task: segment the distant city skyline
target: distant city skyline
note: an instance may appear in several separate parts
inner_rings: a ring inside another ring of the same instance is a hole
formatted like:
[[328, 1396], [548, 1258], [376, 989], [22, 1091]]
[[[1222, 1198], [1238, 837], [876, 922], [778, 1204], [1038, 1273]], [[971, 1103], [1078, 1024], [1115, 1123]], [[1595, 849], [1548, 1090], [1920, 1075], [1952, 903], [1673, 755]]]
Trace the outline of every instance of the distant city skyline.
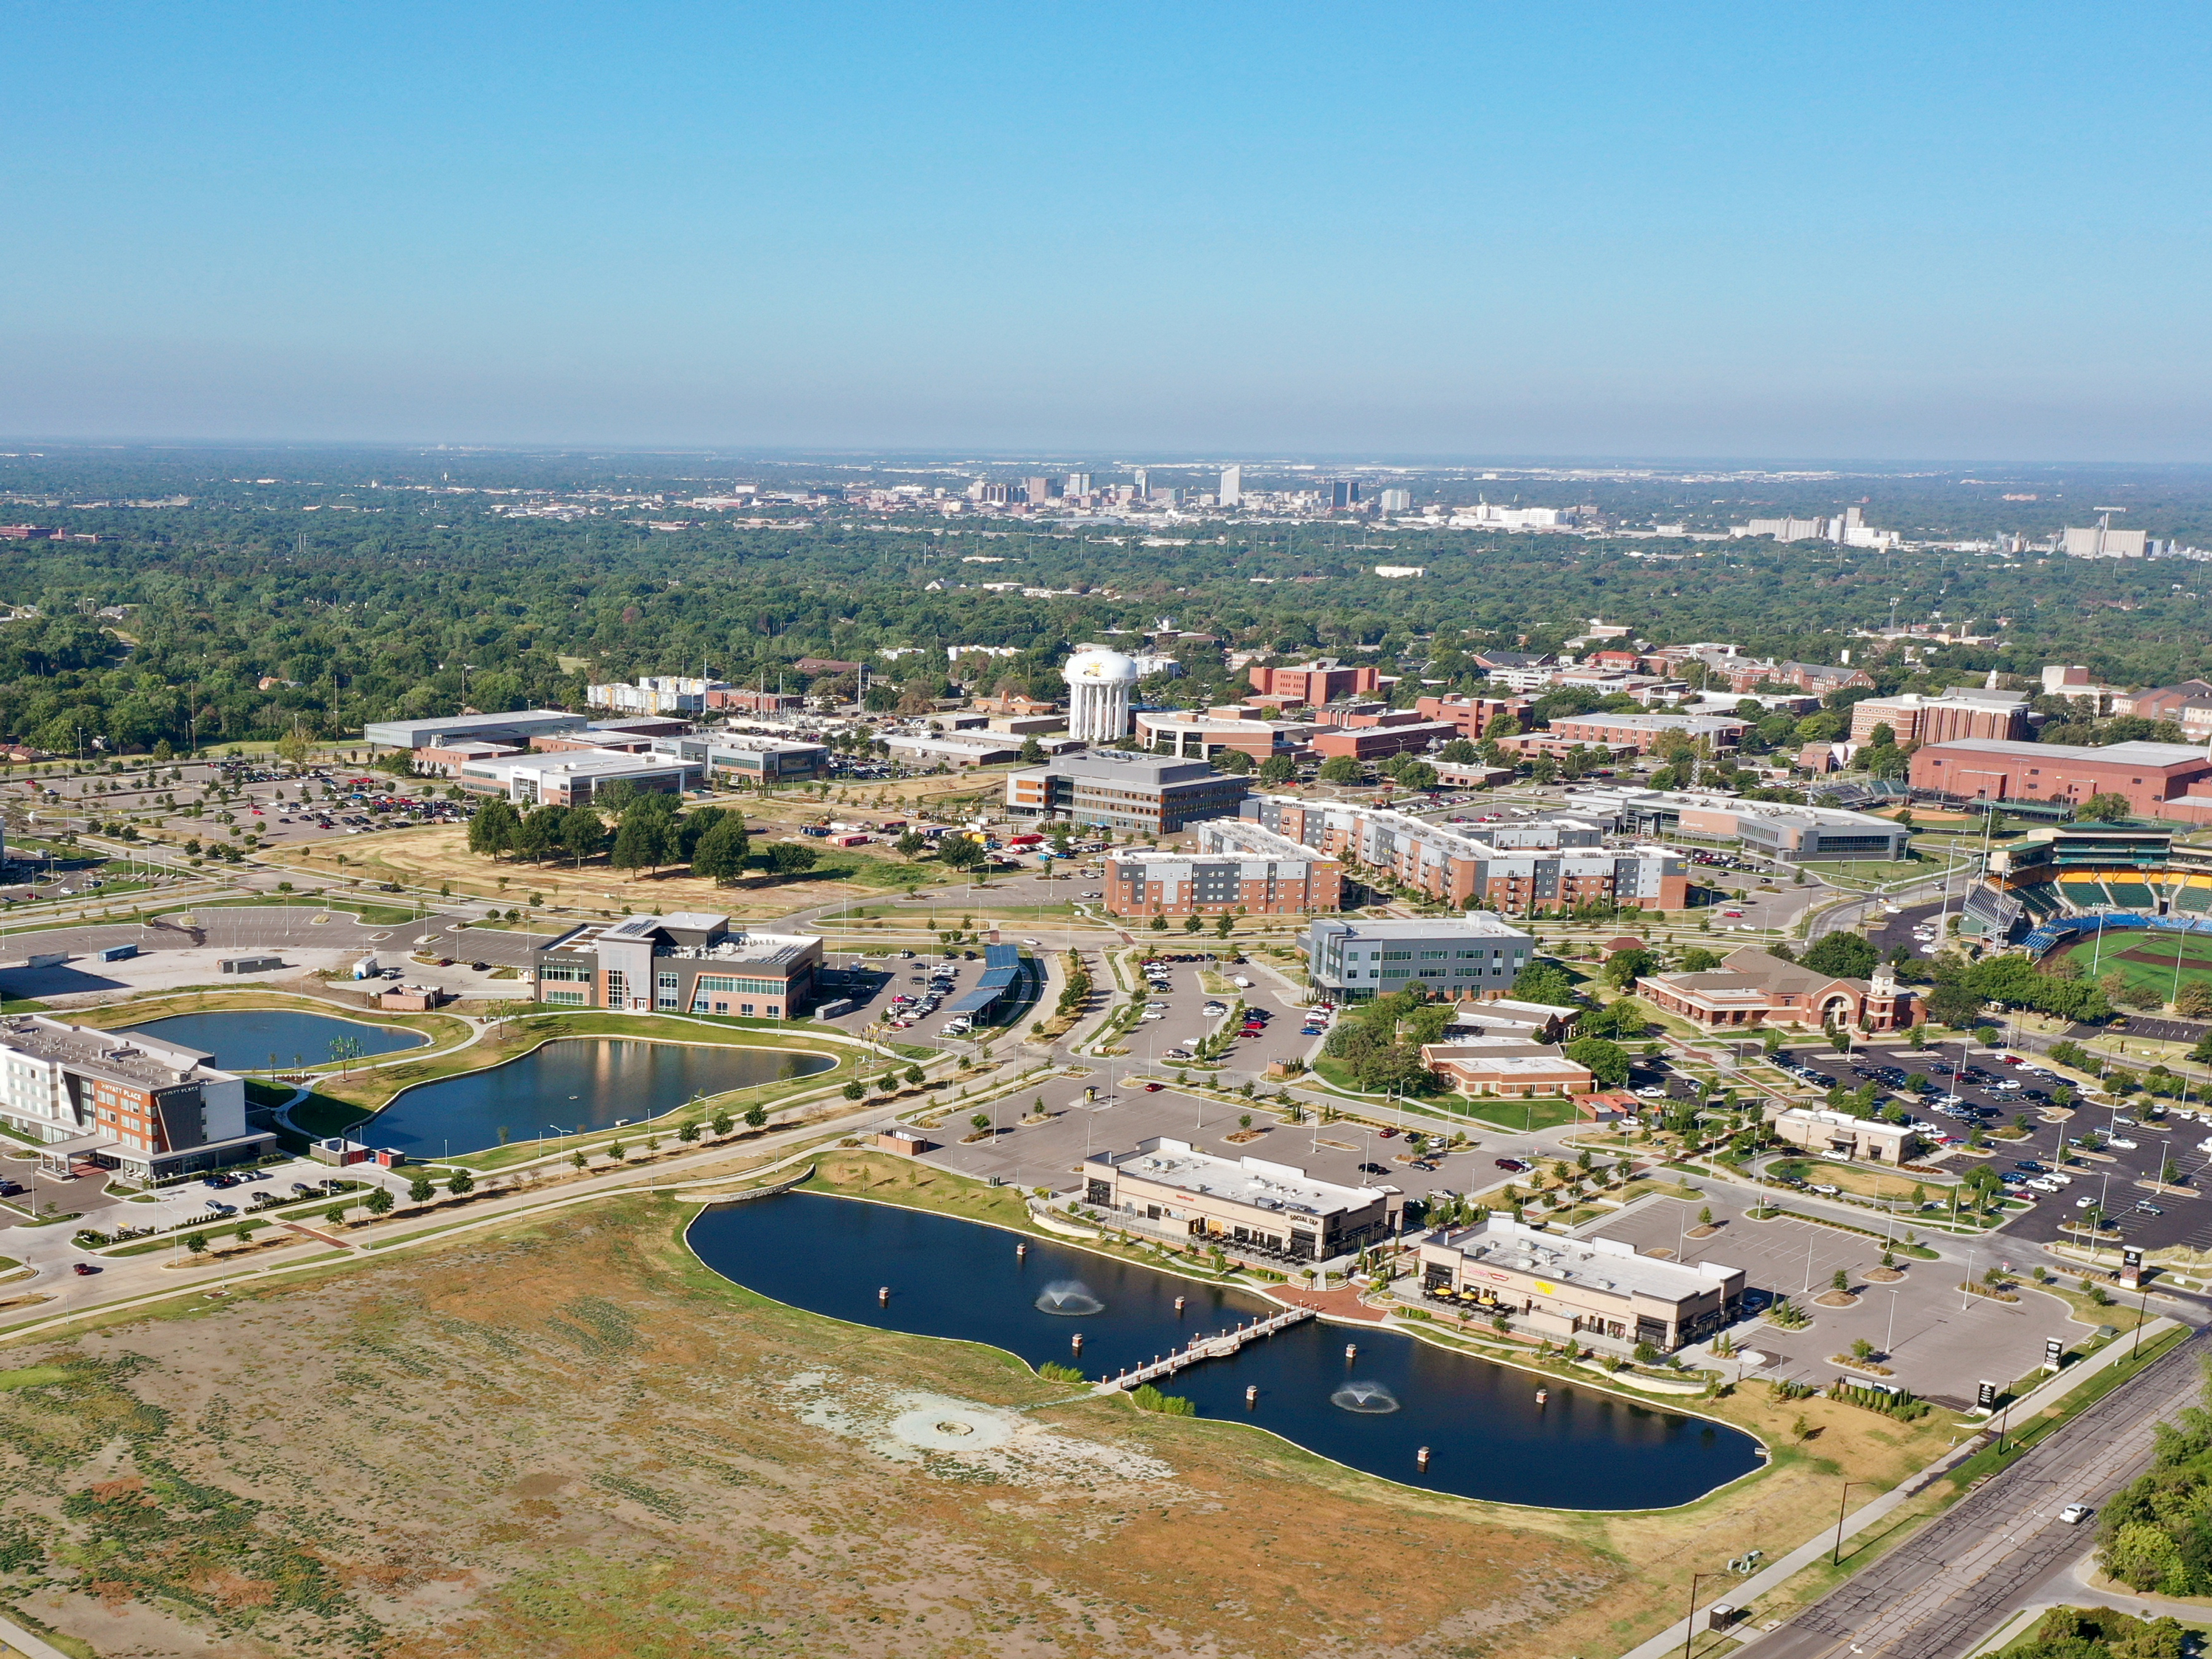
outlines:
[[404, 1], [361, 15], [118, 7], [11, 10], [8, 201], [19, 237], [0, 306], [0, 431], [11, 438], [1171, 453], [1337, 455], [2211, 461], [2204, 104], [2197, 88], [2212, 16], [2188, 7], [1796, 12], [1727, 4], [1575, 13], [1397, 4], [1346, 16], [1316, 6], [1043, 12], [973, 3], [928, 9], [474, 7], [459, 13]]

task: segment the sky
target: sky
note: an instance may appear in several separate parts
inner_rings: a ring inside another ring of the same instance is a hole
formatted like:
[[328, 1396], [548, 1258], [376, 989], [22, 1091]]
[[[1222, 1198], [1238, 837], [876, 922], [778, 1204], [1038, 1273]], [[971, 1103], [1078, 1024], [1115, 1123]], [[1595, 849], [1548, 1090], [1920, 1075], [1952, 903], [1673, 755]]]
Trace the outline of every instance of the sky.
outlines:
[[9, 78], [0, 123], [0, 432], [17, 438], [1126, 450], [1206, 455], [2212, 461], [2206, 68], [2212, 9], [2201, 5], [1856, 4], [848, 4], [160, 3], [0, 0]]

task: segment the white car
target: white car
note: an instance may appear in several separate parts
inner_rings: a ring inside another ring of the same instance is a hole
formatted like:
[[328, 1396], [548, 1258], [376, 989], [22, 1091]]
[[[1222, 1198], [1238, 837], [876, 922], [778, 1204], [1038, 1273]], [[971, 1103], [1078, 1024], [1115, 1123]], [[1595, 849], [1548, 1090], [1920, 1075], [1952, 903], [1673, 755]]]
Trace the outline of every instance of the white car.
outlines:
[[2095, 1201], [2093, 1197], [2086, 1195], [2075, 1200], [2075, 1206], [2078, 1209], [2085, 1209], [2092, 1207]]
[[2057, 1518], [2066, 1524], [2077, 1526], [2087, 1520], [2093, 1512], [2091, 1507], [2082, 1503], [2075, 1502], [2068, 1504], [2061, 1510]]
[[2070, 1186], [2073, 1182], [2074, 1177], [2068, 1174], [2059, 1171], [2051, 1171], [2045, 1178], [2061, 1187]]
[[2027, 1187], [2039, 1191], [2054, 1194], [2060, 1190], [2059, 1183], [2047, 1177], [2029, 1180], [2025, 1183]]
[[2136, 1150], [2138, 1144], [2132, 1139], [2115, 1137], [2106, 1143], [2108, 1147], [2130, 1151]]

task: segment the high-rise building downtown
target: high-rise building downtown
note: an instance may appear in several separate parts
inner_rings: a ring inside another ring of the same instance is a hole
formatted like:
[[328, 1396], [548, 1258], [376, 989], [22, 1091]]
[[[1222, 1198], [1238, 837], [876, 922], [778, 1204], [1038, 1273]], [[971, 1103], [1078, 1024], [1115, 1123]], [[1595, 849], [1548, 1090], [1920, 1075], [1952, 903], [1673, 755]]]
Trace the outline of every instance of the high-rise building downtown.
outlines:
[[1092, 493], [1092, 477], [1087, 471], [1067, 474], [1063, 488], [1065, 495], [1069, 497], [1086, 496]]
[[1137, 499], [1141, 501], [1146, 498], [1149, 493], [1149, 474], [1147, 469], [1142, 467], [1132, 468], [1133, 483]]
[[1223, 470], [1221, 476], [1218, 499], [1219, 505], [1226, 509], [1241, 506], [1242, 497], [1241, 466], [1232, 465]]
[[1358, 481], [1348, 479], [1335, 479], [1329, 482], [1330, 500], [1329, 504], [1333, 509], [1344, 509], [1356, 506], [1361, 499]]

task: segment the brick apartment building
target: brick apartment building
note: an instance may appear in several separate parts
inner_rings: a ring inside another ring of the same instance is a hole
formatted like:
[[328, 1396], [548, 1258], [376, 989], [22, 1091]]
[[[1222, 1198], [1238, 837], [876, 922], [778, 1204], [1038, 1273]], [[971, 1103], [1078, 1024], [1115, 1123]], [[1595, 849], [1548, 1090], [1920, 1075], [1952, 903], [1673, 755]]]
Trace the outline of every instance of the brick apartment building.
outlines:
[[1503, 913], [1518, 914], [1589, 901], [1611, 901], [1657, 909], [1680, 909], [1686, 902], [1689, 879], [1684, 859], [1670, 848], [1648, 845], [1607, 848], [1593, 826], [1580, 820], [1499, 827], [1501, 842], [1509, 835], [1515, 845], [1487, 842], [1389, 809], [1321, 805], [1286, 797], [1261, 796], [1245, 804], [1245, 816], [1300, 844], [1390, 875], [1431, 896], [1462, 908], [1478, 898]]
[[1207, 914], [1297, 915], [1340, 909], [1342, 898], [1341, 862], [1243, 819], [1212, 819], [1197, 825], [1197, 848], [1189, 852], [1142, 850], [1110, 853], [1106, 858], [1104, 908], [1116, 916], [1181, 916]]

